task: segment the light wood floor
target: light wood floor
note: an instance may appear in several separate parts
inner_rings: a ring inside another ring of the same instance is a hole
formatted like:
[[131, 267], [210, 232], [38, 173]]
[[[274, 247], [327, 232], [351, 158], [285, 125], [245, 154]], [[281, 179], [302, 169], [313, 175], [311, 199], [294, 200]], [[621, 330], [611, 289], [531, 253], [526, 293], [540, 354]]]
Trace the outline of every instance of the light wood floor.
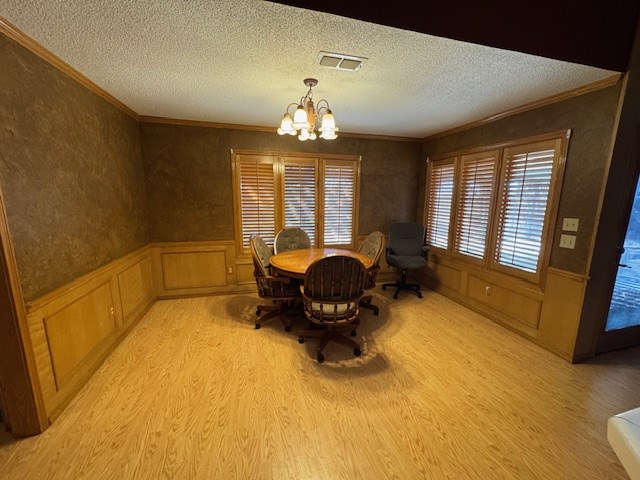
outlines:
[[632, 349], [603, 355], [586, 364], [572, 365], [511, 332], [431, 291], [421, 300], [408, 293], [394, 302], [391, 291], [377, 292], [374, 300], [381, 308], [379, 318], [364, 310], [358, 338], [362, 340], [363, 356], [357, 359], [348, 348], [336, 344], [327, 348], [325, 364], [316, 363], [312, 340], [300, 346], [294, 331], [286, 333], [279, 322], [266, 323], [260, 331], [252, 328], [257, 295], [220, 296], [158, 301], [45, 434], [17, 441], [0, 437], [0, 479], [14, 479], [292, 479], [628, 479], [606, 439], [607, 417], [640, 405], [640, 349]]

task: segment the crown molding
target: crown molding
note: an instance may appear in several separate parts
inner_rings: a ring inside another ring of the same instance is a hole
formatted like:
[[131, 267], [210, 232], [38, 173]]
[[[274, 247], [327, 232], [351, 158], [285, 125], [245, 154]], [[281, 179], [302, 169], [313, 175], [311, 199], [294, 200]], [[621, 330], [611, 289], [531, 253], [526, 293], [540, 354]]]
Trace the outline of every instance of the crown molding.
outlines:
[[53, 66], [60, 71], [79, 83], [137, 121], [139, 120], [138, 114], [126, 105], [114, 97], [85, 76], [34, 40], [4, 18], [0, 16], [0, 32]]
[[497, 121], [517, 114], [522, 113], [548, 105], [589, 93], [615, 85], [619, 82], [623, 75], [622, 73], [618, 73], [604, 79], [564, 92], [516, 107], [487, 117], [482, 119], [447, 130], [420, 139], [426, 142], [454, 134]]

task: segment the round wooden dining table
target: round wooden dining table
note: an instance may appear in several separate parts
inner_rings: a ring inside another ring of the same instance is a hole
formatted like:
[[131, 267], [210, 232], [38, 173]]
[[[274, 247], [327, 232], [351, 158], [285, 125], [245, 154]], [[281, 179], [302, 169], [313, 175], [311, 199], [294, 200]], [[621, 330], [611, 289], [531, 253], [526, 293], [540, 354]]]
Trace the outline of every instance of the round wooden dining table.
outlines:
[[291, 250], [273, 255], [270, 259], [270, 263], [272, 271], [291, 278], [304, 279], [305, 273], [308, 267], [314, 262], [319, 259], [331, 256], [342, 255], [353, 257], [361, 261], [368, 270], [372, 265], [372, 260], [366, 255], [353, 251], [345, 249], [329, 248], [321, 248], [311, 247], [313, 248]]

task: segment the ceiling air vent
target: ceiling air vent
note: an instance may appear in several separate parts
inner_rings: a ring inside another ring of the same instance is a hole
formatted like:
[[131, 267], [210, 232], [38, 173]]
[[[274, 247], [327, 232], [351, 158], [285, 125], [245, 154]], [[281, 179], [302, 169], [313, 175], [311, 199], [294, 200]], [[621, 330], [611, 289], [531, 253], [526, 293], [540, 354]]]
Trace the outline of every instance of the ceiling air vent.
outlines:
[[367, 58], [328, 52], [321, 51], [318, 57], [317, 62], [320, 66], [332, 68], [339, 70], [350, 71], [356, 71], [360, 69]]

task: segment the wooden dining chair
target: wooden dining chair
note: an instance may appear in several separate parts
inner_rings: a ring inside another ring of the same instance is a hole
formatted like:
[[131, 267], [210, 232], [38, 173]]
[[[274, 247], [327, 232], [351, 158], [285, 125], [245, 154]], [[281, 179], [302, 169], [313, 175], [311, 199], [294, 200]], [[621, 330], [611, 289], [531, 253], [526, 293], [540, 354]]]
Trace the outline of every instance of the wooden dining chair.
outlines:
[[305, 231], [298, 227], [288, 227], [279, 231], [276, 235], [274, 241], [274, 253], [276, 254], [284, 252], [289, 250], [309, 248], [311, 247], [311, 243], [309, 235]]
[[[380, 268], [379, 263], [385, 248], [385, 241], [384, 234], [379, 231], [374, 231], [367, 236], [361, 245], [358, 252], [366, 255], [372, 260], [372, 265], [365, 271], [364, 286], [364, 291], [371, 291], [376, 285], [377, 274]], [[361, 297], [359, 305], [361, 307], [373, 310], [374, 315], [379, 315], [379, 308], [372, 303], [373, 295], [368, 294]]]
[[259, 298], [266, 299], [273, 301], [271, 305], [258, 305], [256, 311], [255, 328], [259, 329], [264, 321], [273, 318], [280, 317], [285, 325], [285, 330], [290, 332], [292, 322], [288, 315], [286, 310], [290, 303], [300, 296], [299, 287], [296, 283], [292, 283], [288, 277], [271, 275], [269, 269], [269, 259], [272, 254], [271, 249], [261, 237], [257, 234], [253, 234], [250, 238], [249, 242], [254, 264], [254, 276], [256, 281]]
[[359, 323], [359, 301], [363, 293], [365, 267], [357, 258], [340, 255], [336, 255], [323, 258], [310, 265], [305, 274], [304, 283], [301, 287], [303, 301], [304, 313], [307, 318], [311, 322], [309, 328], [299, 331], [299, 342], [304, 343], [306, 338], [317, 338], [321, 340], [317, 348], [317, 359], [321, 364], [324, 360], [323, 350], [330, 341], [334, 341], [349, 346], [353, 348], [354, 355], [358, 356], [362, 353], [359, 344], [354, 340], [343, 334], [349, 331], [352, 336], [356, 336], [356, 329]]

